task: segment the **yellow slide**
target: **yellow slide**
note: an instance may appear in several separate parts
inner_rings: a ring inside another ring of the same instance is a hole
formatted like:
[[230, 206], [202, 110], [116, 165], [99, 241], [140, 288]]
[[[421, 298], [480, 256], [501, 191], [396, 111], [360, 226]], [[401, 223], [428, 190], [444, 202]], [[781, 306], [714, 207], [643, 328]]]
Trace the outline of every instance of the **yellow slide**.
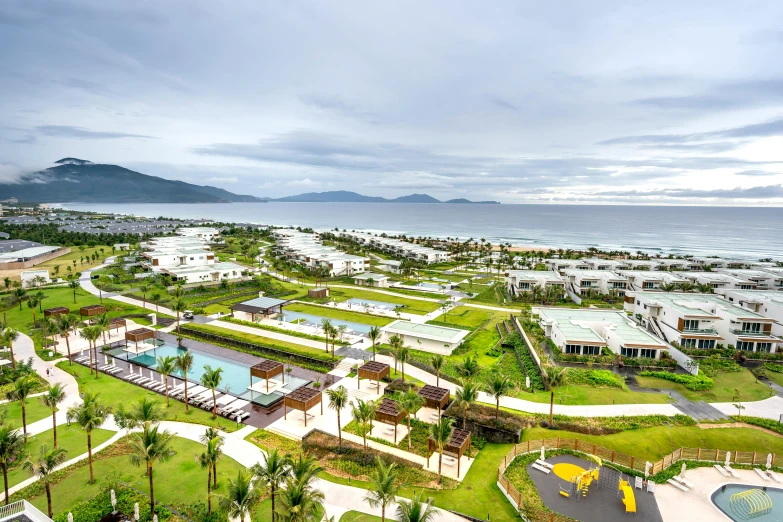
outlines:
[[632, 488], [628, 485], [624, 485], [622, 488], [623, 494], [624, 495], [623, 502], [626, 508], [626, 513], [636, 513], [636, 504], [634, 492]]

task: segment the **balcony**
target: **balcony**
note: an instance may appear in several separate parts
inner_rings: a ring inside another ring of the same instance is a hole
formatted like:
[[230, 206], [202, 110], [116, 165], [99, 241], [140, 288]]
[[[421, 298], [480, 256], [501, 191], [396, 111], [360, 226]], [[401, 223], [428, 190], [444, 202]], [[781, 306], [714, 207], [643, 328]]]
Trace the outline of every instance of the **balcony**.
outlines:
[[689, 334], [713, 334], [717, 335], [717, 331], [713, 328], [683, 328], [680, 333]]
[[51, 519], [31, 504], [25, 500], [20, 500], [0, 507], [0, 522], [23, 520], [29, 520], [33, 522], [52, 522]]
[[747, 330], [735, 329], [731, 329], [729, 333], [740, 336], [749, 336], [766, 337], [770, 337], [770, 332], [758, 331]]

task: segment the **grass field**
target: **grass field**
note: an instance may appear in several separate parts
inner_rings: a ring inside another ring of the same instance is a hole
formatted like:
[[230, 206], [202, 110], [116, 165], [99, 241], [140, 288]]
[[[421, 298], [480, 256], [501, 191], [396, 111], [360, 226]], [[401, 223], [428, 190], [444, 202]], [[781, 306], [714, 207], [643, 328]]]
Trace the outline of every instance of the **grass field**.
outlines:
[[783, 374], [770, 371], [766, 371], [768, 379], [778, 385], [783, 386]]
[[400, 296], [386, 294], [364, 289], [342, 288], [330, 287], [331, 298], [338, 302], [342, 302], [352, 298], [357, 298], [385, 302], [403, 306], [403, 312], [413, 314], [424, 315], [438, 309], [440, 305], [436, 302], [419, 300], [407, 298]]
[[713, 378], [715, 382], [711, 389], [704, 391], [690, 391], [684, 385], [666, 380], [652, 377], [637, 377], [637, 382], [640, 386], [654, 388], [658, 388], [677, 391], [690, 400], [712, 402], [730, 402], [736, 400], [737, 390], [739, 390], [741, 401], [756, 401], [768, 398], [772, 395], [771, 389], [766, 385], [756, 380], [749, 370], [743, 368], [741, 372], [719, 374]]
[[[665, 394], [636, 392], [623, 389], [604, 387], [595, 387], [580, 385], [568, 385], [555, 388], [555, 404], [572, 405], [596, 405], [619, 404], [662, 404], [669, 400]], [[517, 395], [518, 398], [539, 403], [550, 403], [550, 391], [540, 391], [532, 394], [524, 392]]]
[[376, 316], [362, 313], [300, 303], [294, 303], [285, 307], [284, 311], [298, 312], [310, 314], [328, 318], [338, 321], [341, 320], [348, 321], [375, 326], [384, 326], [392, 322], [395, 319]]
[[610, 435], [593, 436], [564, 431], [535, 428], [525, 430], [522, 440], [535, 440], [547, 438], [577, 438], [643, 459], [653, 462], [658, 460], [680, 447], [690, 448], [717, 449], [732, 451], [754, 451], [765, 454], [772, 452], [778, 454], [783, 453], [783, 438], [748, 428], [726, 428], [704, 429], [695, 426], [685, 427], [674, 427], [663, 426], [658, 427], [627, 431]]
[[215, 420], [211, 420], [211, 413], [195, 407], [190, 407], [190, 414], [185, 414], [185, 403], [172, 399], [170, 408], [165, 407], [165, 396], [126, 382], [106, 374], [101, 374], [98, 380], [90, 376], [86, 367], [76, 364], [69, 367], [68, 363], [61, 362], [56, 365], [62, 370], [68, 371], [76, 376], [79, 386], [80, 392], [99, 393], [100, 399], [114, 406], [122, 402], [127, 408], [131, 403], [137, 402], [144, 398], [151, 398], [158, 401], [163, 408], [167, 420], [196, 423], [207, 425], [218, 425], [227, 431], [233, 431], [237, 429], [237, 423], [228, 419], [218, 416]]
[[[218, 335], [223, 334], [230, 334], [231, 336], [240, 338], [254, 343], [267, 344], [284, 348], [288, 348], [295, 352], [301, 353], [305, 355], [309, 354], [318, 355], [324, 355], [325, 349], [316, 348], [295, 343], [271, 338], [263, 336], [264, 330], [260, 329], [256, 329], [260, 334], [252, 334], [218, 326], [214, 322], [211, 324], [197, 325], [199, 330], [208, 331]], [[296, 339], [296, 337], [288, 336], [292, 339]]]
[[[349, 511], [345, 512], [339, 520], [339, 522], [380, 522], [382, 518], [371, 515], [363, 513], [356, 511]], [[387, 517], [394, 514], [392, 513], [387, 513]]]
[[[105, 246], [87, 247], [83, 251], [77, 246], [73, 246], [70, 253], [44, 262], [34, 267], [35, 270], [49, 270], [50, 277], [54, 278], [59, 277], [64, 278], [68, 275], [83, 271], [103, 263], [104, 259], [112, 255], [111, 250], [111, 246]], [[0, 271], [0, 280], [7, 275], [13, 280], [20, 280], [20, 274], [22, 270], [10, 270], [6, 271]], [[100, 257], [94, 262], [89, 258], [93, 253], [97, 253]], [[55, 267], [59, 267], [59, 272], [55, 274]], [[71, 267], [71, 272], [67, 272], [67, 267]], [[76, 265], [72, 264], [75, 259]], [[103, 248], [103, 253], [99, 250]], [[82, 257], [84, 261], [82, 264]]]
[[472, 329], [476, 329], [491, 319], [494, 315], [492, 311], [466, 307], [467, 306], [457, 306], [445, 314], [441, 314], [438, 318], [438, 322], [451, 324], [468, 327]]
[[[51, 417], [51, 410], [42, 404], [38, 397], [31, 397], [26, 400], [26, 421], [28, 425], [34, 422], [47, 417]], [[5, 424], [12, 423], [15, 427], [22, 428], [21, 404], [17, 401], [0, 404], [0, 409], [4, 409], [7, 413]]]

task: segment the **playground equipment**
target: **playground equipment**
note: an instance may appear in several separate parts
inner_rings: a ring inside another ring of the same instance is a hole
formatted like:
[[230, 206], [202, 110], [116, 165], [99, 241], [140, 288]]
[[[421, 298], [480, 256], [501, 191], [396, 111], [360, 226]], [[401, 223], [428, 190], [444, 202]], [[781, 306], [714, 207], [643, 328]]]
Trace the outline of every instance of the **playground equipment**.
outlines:
[[589, 455], [588, 458], [598, 466], [594, 467], [591, 465], [590, 469], [586, 470], [572, 478], [572, 481], [575, 485], [577, 501], [582, 497], [586, 497], [591, 484], [599, 479], [600, 469], [602, 462], [600, 458], [593, 455]]
[[733, 513], [739, 518], [745, 520], [756, 518], [771, 512], [772, 508], [772, 500], [766, 492], [760, 489], [752, 489], [731, 495], [730, 500], [730, 506]]
[[633, 489], [628, 481], [623, 480], [621, 475], [618, 485], [618, 494], [622, 493], [623, 496], [622, 501], [626, 508], [626, 513], [636, 513], [636, 506], [635, 495]]

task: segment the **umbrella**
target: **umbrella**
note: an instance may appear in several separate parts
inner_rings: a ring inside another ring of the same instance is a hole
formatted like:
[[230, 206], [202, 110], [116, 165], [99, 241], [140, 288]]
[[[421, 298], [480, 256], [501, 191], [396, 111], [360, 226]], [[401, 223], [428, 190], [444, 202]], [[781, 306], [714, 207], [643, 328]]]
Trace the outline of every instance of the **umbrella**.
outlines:
[[645, 472], [645, 478], [648, 478], [650, 473], [650, 468], [652, 467], [652, 463], [648, 461], [647, 461], [645, 465], [645, 469], [644, 474]]
[[158, 517], [156, 513], [154, 516], [153, 514], [153, 522], [158, 522]]
[[68, 522], [73, 522], [73, 516], [71, 512], [69, 512], [68, 515]]
[[545, 460], [545, 447], [542, 445], [540, 452], [540, 458], [542, 461]]
[[769, 469], [772, 467], [772, 454], [768, 454], [766, 462], [766, 468]]
[[129, 368], [129, 373], [131, 374], [135, 373], [133, 371], [133, 365], [131, 364], [129, 364], [130, 370]]
[[108, 365], [108, 359], [106, 355], [104, 353], [104, 365]]
[[684, 478], [684, 475], [687, 467], [685, 462], [683, 462], [681, 468], [680, 478]]
[[726, 467], [730, 467], [731, 459], [731, 452], [729, 451], [726, 452], [725, 461], [725, 465]]
[[116, 497], [115, 490], [112, 489], [111, 492], [111, 502], [113, 510], [113, 513], [116, 513], [116, 504], [117, 502]]

